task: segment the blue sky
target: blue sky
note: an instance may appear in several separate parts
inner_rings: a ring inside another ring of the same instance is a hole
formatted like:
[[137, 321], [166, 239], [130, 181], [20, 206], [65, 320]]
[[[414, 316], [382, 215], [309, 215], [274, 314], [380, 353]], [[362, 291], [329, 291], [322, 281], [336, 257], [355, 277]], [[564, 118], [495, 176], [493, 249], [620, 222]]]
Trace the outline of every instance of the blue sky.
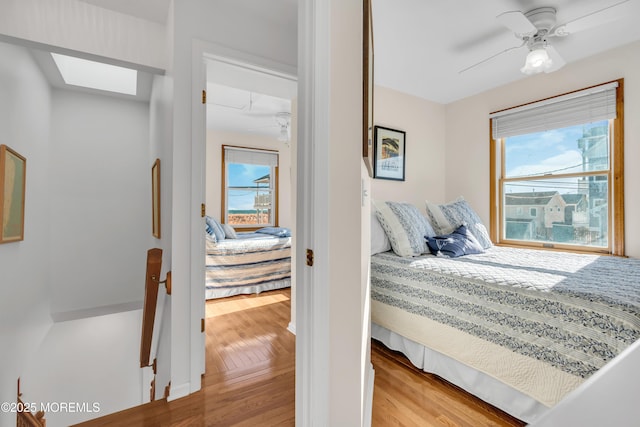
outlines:
[[[238, 186], [255, 186], [254, 180], [270, 173], [270, 167], [261, 165], [243, 164], [227, 163], [228, 181], [229, 187]], [[235, 191], [230, 191], [228, 198], [228, 210], [252, 210], [254, 206], [255, 191], [247, 190], [237, 190]]]
[[606, 120], [586, 125], [581, 125], [560, 129], [512, 137], [508, 138], [506, 148], [507, 160], [506, 167], [507, 177], [513, 177], [544, 173], [568, 173], [581, 171], [582, 156], [576, 141], [583, 135], [583, 129], [606, 125]]
[[[518, 136], [508, 138], [506, 144], [506, 161], [505, 168], [507, 177], [516, 177], [551, 173], [556, 174], [578, 172], [582, 171], [582, 155], [576, 141], [583, 136], [583, 130], [608, 124], [605, 120], [587, 125], [581, 125], [560, 129]], [[555, 179], [551, 182], [558, 184], [556, 189], [552, 183], [530, 182], [523, 186], [511, 186], [510, 190], [514, 192], [523, 191], [547, 191], [557, 189], [562, 193], [575, 193], [577, 178], [571, 179]]]

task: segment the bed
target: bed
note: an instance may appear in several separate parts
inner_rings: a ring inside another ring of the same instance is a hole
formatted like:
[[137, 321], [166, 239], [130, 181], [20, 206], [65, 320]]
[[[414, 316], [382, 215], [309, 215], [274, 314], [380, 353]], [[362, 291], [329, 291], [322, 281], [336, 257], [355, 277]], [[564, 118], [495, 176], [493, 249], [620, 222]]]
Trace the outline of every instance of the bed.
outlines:
[[372, 336], [390, 348], [403, 352], [417, 368], [437, 374], [497, 407], [526, 422], [532, 422], [640, 337], [640, 260], [626, 258], [491, 246], [478, 253], [451, 258], [429, 254], [414, 256], [399, 256], [393, 251], [376, 253], [371, 259]]
[[253, 294], [265, 291], [284, 288], [291, 286], [291, 238], [289, 229], [269, 227], [255, 232], [233, 233], [233, 238], [217, 238], [207, 232], [205, 236], [206, 245], [205, 256], [205, 290], [207, 299], [221, 298], [241, 294]]

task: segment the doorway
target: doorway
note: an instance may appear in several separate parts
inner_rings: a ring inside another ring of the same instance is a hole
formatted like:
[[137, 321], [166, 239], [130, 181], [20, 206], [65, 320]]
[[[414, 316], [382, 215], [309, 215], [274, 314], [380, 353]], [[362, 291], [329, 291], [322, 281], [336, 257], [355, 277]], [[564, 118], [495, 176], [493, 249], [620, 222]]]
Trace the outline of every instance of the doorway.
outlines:
[[[276, 300], [286, 294], [290, 299], [290, 318], [286, 327], [291, 333], [295, 333], [295, 250], [296, 162], [297, 153], [296, 142], [296, 110], [297, 82], [295, 77], [271, 69], [238, 62], [230, 59], [204, 54], [204, 74], [206, 78], [206, 99], [204, 171], [205, 214], [239, 233], [262, 228], [259, 202], [264, 203], [267, 195], [271, 204], [270, 210], [277, 212], [268, 224], [291, 232], [291, 256], [290, 291], [279, 293]], [[245, 179], [250, 181], [233, 184], [230, 178], [231, 169], [225, 166], [225, 147], [232, 147], [242, 154], [246, 151], [255, 151], [260, 159], [264, 153], [277, 155], [275, 173], [260, 174], [261, 166], [248, 159], [246, 165], [234, 164], [233, 174], [246, 174]], [[264, 183], [266, 175], [276, 175], [271, 181], [271, 189], [277, 189], [277, 194], [266, 192]], [[257, 223], [242, 224], [246, 219], [253, 216]], [[205, 320], [211, 311], [208, 304], [205, 310]], [[270, 290], [268, 286], [259, 290]], [[256, 301], [263, 294], [257, 294]], [[247, 305], [260, 303], [253, 301]], [[250, 183], [256, 188], [249, 188]], [[278, 285], [271, 289], [282, 287]]]

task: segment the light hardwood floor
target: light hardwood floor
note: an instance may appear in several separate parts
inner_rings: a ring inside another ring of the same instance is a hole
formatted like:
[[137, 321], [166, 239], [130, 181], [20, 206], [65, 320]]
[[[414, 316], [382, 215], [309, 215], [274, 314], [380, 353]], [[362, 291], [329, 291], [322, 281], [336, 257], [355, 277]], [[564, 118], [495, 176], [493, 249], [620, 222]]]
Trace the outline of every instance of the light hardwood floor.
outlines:
[[[206, 307], [207, 358], [202, 390], [187, 397], [170, 402], [162, 400], [80, 424], [85, 427], [104, 426], [293, 426], [295, 418], [295, 338], [287, 329], [290, 313], [290, 289], [247, 296], [241, 296], [208, 301]], [[434, 376], [420, 372], [412, 367], [406, 359], [375, 342], [372, 346], [372, 361], [375, 371], [375, 383], [372, 421], [375, 426], [523, 426], [523, 424], [463, 391]]]

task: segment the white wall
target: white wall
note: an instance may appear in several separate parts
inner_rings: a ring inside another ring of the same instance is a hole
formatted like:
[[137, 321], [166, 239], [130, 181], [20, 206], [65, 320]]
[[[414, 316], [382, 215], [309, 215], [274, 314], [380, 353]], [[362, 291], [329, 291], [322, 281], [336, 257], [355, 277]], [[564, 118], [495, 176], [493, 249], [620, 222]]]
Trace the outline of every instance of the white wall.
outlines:
[[52, 291], [52, 314], [76, 310], [143, 300], [146, 252], [149, 248], [151, 229], [151, 163], [149, 159], [149, 106], [144, 103], [64, 90], [53, 90], [49, 178], [50, 186], [50, 275]]
[[362, 180], [362, 84], [362, 23], [362, 2], [335, 0], [330, 3], [329, 73], [330, 77], [329, 94], [328, 165], [328, 205], [319, 207], [316, 215], [328, 215], [329, 232], [328, 241], [328, 283], [316, 283], [315, 286], [328, 286], [329, 310], [325, 315], [329, 325], [329, 394], [328, 426], [360, 426], [363, 421], [363, 392], [366, 381], [362, 367], [363, 348], [367, 346], [368, 337], [363, 337], [368, 331], [365, 325], [368, 319], [362, 294], [367, 284], [367, 278], [363, 275], [369, 260], [368, 251], [362, 245], [361, 217], [366, 215], [367, 209], [361, 204]]
[[[116, 304], [125, 309], [141, 304], [144, 281], [144, 259], [151, 240], [150, 209], [149, 110], [145, 104], [108, 97], [50, 89], [35, 63], [24, 48], [0, 43], [0, 84], [3, 95], [0, 99], [0, 143], [5, 143], [27, 158], [25, 238], [23, 242], [0, 245], [0, 270], [3, 274], [0, 299], [0, 330], [2, 365], [0, 373], [0, 397], [2, 401], [15, 401], [17, 376], [22, 376], [24, 400], [43, 398], [42, 391], [58, 387], [48, 375], [38, 376], [39, 358], [56, 349], [62, 352], [58, 359], [47, 359], [49, 370], [57, 372], [72, 372], [85, 381], [75, 396], [86, 396], [87, 386], [94, 391], [90, 376], [93, 366], [85, 373], [70, 357], [83, 353], [73, 345], [56, 346], [54, 334], [58, 324], [52, 325], [50, 317], [81, 316], [93, 311], [104, 311], [105, 306]], [[106, 408], [126, 397], [129, 406], [140, 402], [140, 377], [133, 377], [119, 358], [107, 357], [113, 367], [120, 368], [132, 379], [134, 400], [130, 400], [126, 392], [95, 388]], [[136, 335], [136, 343], [128, 342], [123, 348], [121, 337], [100, 337], [113, 352], [134, 350], [128, 363], [138, 364], [139, 319], [133, 319], [126, 330]], [[67, 334], [66, 342], [86, 342], [81, 327], [76, 334]], [[2, 413], [0, 425], [15, 425], [13, 414]], [[66, 391], [74, 390], [71, 383], [65, 383]]]
[[[24, 372], [27, 356], [34, 352], [50, 326], [49, 305], [50, 296], [48, 270], [49, 223], [48, 209], [50, 184], [48, 178], [49, 163], [50, 91], [46, 82], [29, 54], [22, 48], [0, 42], [0, 140], [0, 144], [5, 144], [27, 158], [25, 216], [25, 241], [0, 245], [0, 375], [0, 402], [14, 402], [16, 397], [16, 381]], [[15, 414], [0, 412], [0, 426], [15, 426]], [[24, 389], [27, 399], [30, 391]]]
[[291, 227], [292, 221], [291, 203], [292, 197], [291, 158], [291, 148], [285, 143], [269, 137], [239, 133], [208, 130], [207, 135], [206, 168], [206, 214], [222, 221], [221, 203], [222, 197], [222, 176], [221, 172], [222, 152], [222, 145], [229, 145], [278, 151], [279, 157], [279, 178], [278, 187], [279, 193], [278, 214], [280, 227]]
[[63, 427], [126, 409], [141, 404], [141, 371], [139, 365], [139, 348], [141, 329], [142, 309], [89, 318], [55, 323], [33, 357], [30, 364], [29, 375], [24, 377], [21, 385], [25, 392], [25, 402], [34, 402], [38, 404], [54, 404], [62, 402], [73, 402], [87, 407], [80, 407], [76, 410], [56, 410], [57, 406], [53, 406], [44, 414], [48, 427]]
[[378, 179], [374, 179], [372, 183], [373, 199], [409, 202], [415, 205], [424, 213], [426, 200], [443, 201], [445, 188], [445, 106], [414, 96], [381, 86], [374, 86], [374, 124], [406, 132], [405, 182]]
[[625, 125], [624, 129], [625, 149], [625, 233], [626, 255], [640, 258], [640, 224], [637, 213], [640, 208], [640, 168], [634, 167], [640, 155], [640, 121], [636, 120], [640, 113], [640, 43], [636, 42], [627, 46], [605, 52], [569, 65], [553, 73], [536, 75], [466, 99], [446, 105], [446, 131], [445, 198], [450, 201], [461, 194], [469, 201], [485, 223], [489, 223], [489, 113], [514, 106], [621, 78], [625, 78], [624, 103]]

